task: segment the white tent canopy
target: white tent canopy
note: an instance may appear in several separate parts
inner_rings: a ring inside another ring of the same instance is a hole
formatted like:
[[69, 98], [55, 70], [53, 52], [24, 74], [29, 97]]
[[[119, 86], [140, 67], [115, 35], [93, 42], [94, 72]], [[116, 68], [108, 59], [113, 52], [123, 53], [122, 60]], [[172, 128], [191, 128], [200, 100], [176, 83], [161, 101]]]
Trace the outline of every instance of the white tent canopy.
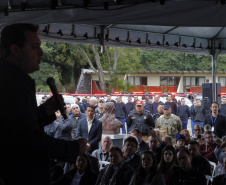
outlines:
[[92, 44], [106, 46], [116, 46], [149, 49], [167, 50], [208, 55], [213, 55], [213, 83], [215, 80], [215, 55], [226, 53], [226, 9], [225, 0], [125, 0], [53, 0], [49, 1], [45, 0], [34, 0], [30, 1], [26, 0], [0, 0], [0, 26], [1, 28], [8, 24], [23, 22], [35, 23], [40, 25], [39, 35], [44, 40], [63, 42]]

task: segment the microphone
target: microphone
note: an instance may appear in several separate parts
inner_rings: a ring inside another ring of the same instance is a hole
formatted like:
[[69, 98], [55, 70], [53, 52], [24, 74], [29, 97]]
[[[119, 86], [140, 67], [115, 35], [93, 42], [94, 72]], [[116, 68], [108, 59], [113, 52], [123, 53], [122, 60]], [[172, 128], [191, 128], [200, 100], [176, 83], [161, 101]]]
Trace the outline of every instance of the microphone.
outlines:
[[47, 85], [50, 87], [50, 88], [53, 95], [55, 101], [57, 105], [57, 106], [59, 109], [64, 119], [67, 119], [67, 116], [66, 111], [60, 99], [60, 97], [58, 93], [58, 91], [56, 87], [54, 78], [50, 77], [46, 80]]

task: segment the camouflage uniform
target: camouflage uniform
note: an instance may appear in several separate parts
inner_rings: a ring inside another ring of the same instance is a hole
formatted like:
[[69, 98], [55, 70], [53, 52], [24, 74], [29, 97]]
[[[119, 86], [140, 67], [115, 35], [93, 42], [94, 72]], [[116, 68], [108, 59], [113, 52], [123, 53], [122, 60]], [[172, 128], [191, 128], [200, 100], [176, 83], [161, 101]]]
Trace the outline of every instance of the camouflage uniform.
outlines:
[[155, 128], [159, 128], [161, 132], [162, 136], [166, 135], [170, 135], [173, 139], [175, 143], [176, 136], [182, 129], [182, 123], [179, 117], [173, 114], [171, 114], [169, 118], [167, 118], [163, 115], [158, 118], [156, 123]]

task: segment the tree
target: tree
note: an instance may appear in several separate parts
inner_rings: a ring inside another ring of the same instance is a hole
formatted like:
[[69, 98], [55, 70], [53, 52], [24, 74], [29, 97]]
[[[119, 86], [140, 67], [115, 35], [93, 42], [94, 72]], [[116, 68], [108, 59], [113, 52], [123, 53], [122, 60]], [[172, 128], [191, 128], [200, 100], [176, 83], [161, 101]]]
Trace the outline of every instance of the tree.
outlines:
[[[106, 92], [105, 83], [104, 73], [102, 65], [102, 60], [101, 62], [100, 56], [98, 52], [97, 47], [93, 45], [92, 48], [95, 57], [95, 61], [97, 68], [98, 69], [96, 69], [91, 61], [90, 57], [87, 54], [80, 46], [79, 49], [80, 51], [86, 59], [91, 68], [95, 73], [98, 77], [100, 84], [101, 91], [105, 93]], [[112, 66], [111, 63], [111, 59], [108, 53], [107, 49], [106, 48], [107, 58], [108, 72], [109, 70], [111, 75], [112, 75], [114, 70], [116, 70], [118, 59], [121, 52], [121, 48], [120, 47], [118, 51], [116, 47], [115, 49], [114, 56], [114, 62]]]

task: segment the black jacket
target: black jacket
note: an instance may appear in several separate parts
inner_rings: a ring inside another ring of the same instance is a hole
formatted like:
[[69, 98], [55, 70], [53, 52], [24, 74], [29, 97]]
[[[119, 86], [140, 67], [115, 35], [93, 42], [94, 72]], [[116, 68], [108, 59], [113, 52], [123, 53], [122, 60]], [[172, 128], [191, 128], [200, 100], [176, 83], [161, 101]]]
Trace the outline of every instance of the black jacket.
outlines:
[[[114, 179], [114, 185], [130, 185], [134, 177], [135, 172], [133, 168], [132, 168], [126, 164], [124, 164], [120, 169], [119, 167], [117, 174]], [[96, 185], [100, 185], [101, 182], [104, 177], [106, 169], [107, 170], [109, 166], [108, 164], [104, 169], [102, 169], [100, 173], [96, 182]], [[111, 179], [107, 178], [108, 183], [104, 183], [104, 185], [108, 185], [110, 180]], [[111, 178], [113, 175], [112, 173]]]
[[116, 102], [115, 105], [116, 110], [115, 115], [116, 118], [119, 119], [125, 119], [126, 117], [126, 106], [123, 102], [119, 103]]
[[127, 125], [130, 129], [131, 130], [135, 128], [137, 128], [141, 130], [141, 132], [146, 128], [155, 127], [154, 121], [153, 121], [151, 113], [148, 111], [143, 111], [142, 114], [138, 114], [136, 111], [132, 111], [129, 115], [127, 121]]
[[197, 107], [197, 106], [193, 108], [193, 110], [192, 114], [195, 122], [204, 122], [206, 113], [204, 106]]
[[202, 156], [200, 155], [197, 157], [192, 159], [192, 167], [196, 169], [197, 170], [201, 171], [204, 175], [207, 175], [212, 176], [211, 171], [211, 166], [208, 160]]
[[220, 174], [222, 175], [215, 176], [213, 179], [212, 185], [224, 185], [225, 183], [225, 174]]
[[224, 115], [218, 114], [215, 120], [212, 116], [212, 114], [207, 114], [205, 117], [204, 125], [208, 124], [212, 126], [213, 128], [214, 126], [214, 133], [218, 138], [222, 138], [226, 133], [226, 119]]
[[149, 148], [148, 143], [147, 143], [143, 140], [139, 143], [139, 147], [138, 150], [142, 153], [147, 150], [149, 150]]
[[190, 116], [191, 116], [190, 109], [188, 105], [181, 105], [179, 106], [178, 107], [178, 111], [177, 115], [180, 117], [181, 121], [187, 121]]
[[[64, 174], [63, 177], [62, 177], [58, 180], [51, 184], [52, 185], [71, 185], [73, 179], [75, 174], [77, 171], [76, 167], [75, 169], [73, 169]], [[97, 177], [98, 174], [92, 172], [88, 170], [86, 170], [81, 178], [79, 185], [95, 185]]]
[[132, 159], [128, 161], [129, 160], [125, 160], [125, 164], [126, 164], [131, 167], [136, 171], [137, 171], [139, 166], [141, 163], [141, 159], [140, 155], [139, 155], [136, 153], [135, 153]]
[[183, 170], [181, 170], [176, 173], [172, 174], [169, 184], [172, 185], [206, 185], [206, 180], [205, 175], [201, 172], [193, 168], [190, 169], [190, 170], [186, 172]]
[[50, 157], [57, 158], [62, 161], [75, 162], [79, 152], [79, 145], [77, 141], [68, 141], [58, 140], [51, 137], [44, 133], [44, 126], [54, 121], [56, 118], [54, 112], [51, 116], [47, 115], [44, 109], [44, 104], [38, 107], [37, 106], [35, 92], [35, 81], [28, 75], [15, 66], [7, 62], [0, 62], [0, 85], [1, 87], [0, 96], [4, 97], [0, 102], [0, 111], [2, 116], [0, 118], [0, 150], [1, 148], [0, 157], [0, 175], [7, 185], [15, 185], [19, 184], [28, 185], [43, 185], [50, 184], [50, 170], [49, 161]]

